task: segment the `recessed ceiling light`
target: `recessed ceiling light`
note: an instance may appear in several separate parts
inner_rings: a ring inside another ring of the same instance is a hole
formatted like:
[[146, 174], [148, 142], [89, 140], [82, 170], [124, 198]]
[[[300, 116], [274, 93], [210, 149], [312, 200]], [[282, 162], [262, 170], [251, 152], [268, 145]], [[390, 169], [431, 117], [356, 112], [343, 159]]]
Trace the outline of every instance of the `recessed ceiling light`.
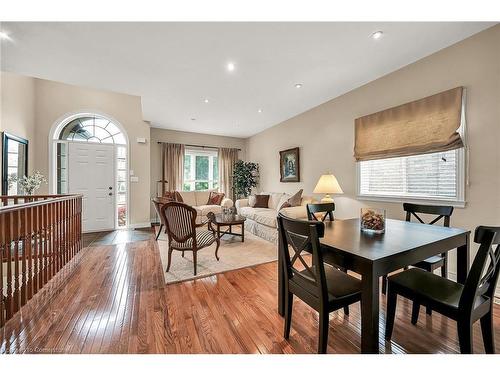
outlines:
[[264, 111], [262, 109], [258, 109], [258, 113], [262, 113]]
[[227, 70], [231, 72], [235, 70], [235, 64], [232, 62], [228, 62], [226, 66]]
[[209, 99], [207, 98], [205, 98], [204, 101], [204, 103], [209, 103]]
[[6, 32], [0, 31], [0, 39], [5, 40], [6, 40], [10, 39], [9, 35]]
[[377, 31], [371, 34], [372, 39], [376, 40], [380, 39], [383, 35], [383, 31]]
[[295, 88], [300, 89], [302, 86], [302, 84], [300, 83], [296, 83], [295, 86]]
[[196, 118], [191, 118], [191, 121], [196, 121]]

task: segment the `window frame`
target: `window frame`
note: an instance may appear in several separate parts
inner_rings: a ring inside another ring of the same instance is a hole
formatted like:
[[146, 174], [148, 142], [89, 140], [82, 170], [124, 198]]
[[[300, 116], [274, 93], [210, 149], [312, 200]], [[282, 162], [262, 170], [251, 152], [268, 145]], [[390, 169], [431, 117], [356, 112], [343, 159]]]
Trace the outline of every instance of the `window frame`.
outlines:
[[[190, 191], [203, 191], [215, 189], [218, 189], [220, 185], [218, 174], [217, 179], [210, 179], [211, 176], [213, 178], [213, 157], [218, 157], [218, 150], [214, 149], [204, 149], [192, 147], [185, 147], [184, 156], [185, 157], [189, 155], [191, 158], [191, 162], [190, 171], [192, 176], [195, 178], [191, 180], [187, 180], [183, 172], [183, 190], [185, 184], [190, 184]], [[200, 180], [196, 179], [196, 156], [206, 156], [209, 158], [208, 167], [208, 180]], [[204, 190], [196, 190], [196, 182], [208, 182], [208, 189]], [[217, 183], [217, 185], [214, 189], [214, 183]], [[183, 160], [183, 171], [184, 169], [184, 158]]]
[[360, 173], [361, 167], [360, 162], [356, 162], [356, 195], [358, 200], [387, 202], [400, 203], [404, 202], [422, 204], [420, 203], [431, 204], [447, 204], [456, 207], [463, 208], [466, 204], [466, 198], [465, 194], [466, 190], [466, 186], [468, 183], [466, 175], [466, 155], [467, 151], [465, 147], [456, 149], [456, 157], [457, 195], [455, 198], [443, 198], [427, 196], [401, 195], [361, 194], [361, 177]]

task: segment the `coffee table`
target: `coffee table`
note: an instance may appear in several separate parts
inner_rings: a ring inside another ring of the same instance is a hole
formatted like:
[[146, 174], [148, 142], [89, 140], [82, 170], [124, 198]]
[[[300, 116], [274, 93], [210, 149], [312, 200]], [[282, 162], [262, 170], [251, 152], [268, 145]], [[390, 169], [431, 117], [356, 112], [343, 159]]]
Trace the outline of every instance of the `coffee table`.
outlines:
[[[210, 224], [215, 225], [217, 233], [218, 239], [227, 234], [241, 237], [243, 243], [244, 241], [244, 223], [246, 218], [237, 214], [218, 214], [211, 216]], [[241, 233], [234, 233], [231, 228], [235, 225], [241, 225]], [[221, 232], [221, 227], [229, 227], [227, 228]]]

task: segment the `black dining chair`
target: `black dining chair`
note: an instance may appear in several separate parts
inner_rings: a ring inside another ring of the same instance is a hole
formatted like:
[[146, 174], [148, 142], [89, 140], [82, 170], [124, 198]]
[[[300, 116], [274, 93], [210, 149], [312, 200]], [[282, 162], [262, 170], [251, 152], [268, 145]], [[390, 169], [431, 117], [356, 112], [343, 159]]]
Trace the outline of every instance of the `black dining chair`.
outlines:
[[[473, 353], [472, 328], [475, 321], [480, 320], [485, 352], [493, 354], [495, 350], [493, 320], [493, 310], [494, 296], [500, 268], [500, 227], [478, 226], [475, 231], [474, 242], [480, 244], [480, 246], [464, 285], [418, 268], [413, 268], [388, 277], [386, 332], [385, 337], [387, 341], [391, 339], [394, 323], [397, 299], [398, 294], [414, 301], [411, 321], [413, 325], [417, 323], [420, 305], [429, 307], [436, 311], [457, 322], [460, 349], [460, 353]], [[489, 259], [490, 260], [485, 273], [484, 272]]]
[[[319, 240], [324, 234], [324, 223], [320, 221], [306, 221], [291, 219], [279, 214], [277, 218], [279, 234], [279, 249], [281, 262], [279, 266], [283, 268], [285, 279], [285, 311], [284, 338], [288, 340], [290, 334], [293, 303], [293, 296], [295, 295], [319, 313], [319, 332], [318, 353], [326, 353], [328, 341], [329, 313], [359, 301], [361, 297], [361, 281], [331, 266], [324, 263]], [[310, 266], [302, 255], [303, 251], [312, 253], [313, 262]]]
[[[433, 225], [443, 218], [443, 227], [450, 227], [450, 219], [454, 209], [452, 206], [420, 205], [421, 204], [403, 203], [403, 209], [406, 213], [406, 221], [410, 222], [413, 217], [417, 219], [419, 223]], [[413, 265], [414, 266], [430, 272], [434, 272], [437, 269], [441, 268], [441, 276], [447, 278], [448, 252], [441, 253], [443, 254], [430, 257]], [[433, 219], [427, 223], [418, 215], [421, 214], [434, 215]], [[382, 292], [385, 294], [387, 287], [387, 276], [383, 276]], [[431, 309], [427, 310], [427, 314], [431, 315]]]
[[[314, 203], [306, 205], [306, 209], [308, 220], [315, 221], [320, 221], [324, 222], [327, 218], [331, 221], [334, 221], [334, 217], [333, 213], [335, 209], [335, 203], [331, 202], [332, 203]], [[347, 269], [341, 266], [335, 265], [336, 268], [346, 273], [347, 273]], [[344, 309], [344, 313], [349, 316], [349, 307], [345, 305]], [[324, 215], [321, 216], [316, 215], [320, 213]]]
[[[333, 213], [335, 209], [335, 205], [332, 201], [332, 203], [318, 203], [306, 204], [306, 208], [308, 220], [325, 221], [328, 217], [331, 222], [335, 219]], [[325, 214], [319, 218], [314, 214], [323, 213]]]

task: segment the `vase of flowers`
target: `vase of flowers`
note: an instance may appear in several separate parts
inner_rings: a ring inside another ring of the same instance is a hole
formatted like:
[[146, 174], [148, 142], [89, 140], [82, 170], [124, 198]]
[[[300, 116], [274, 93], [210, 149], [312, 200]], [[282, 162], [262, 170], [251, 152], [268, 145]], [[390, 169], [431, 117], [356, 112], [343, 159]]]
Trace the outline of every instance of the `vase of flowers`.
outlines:
[[13, 183], [17, 183], [21, 188], [23, 192], [27, 195], [32, 195], [40, 188], [42, 184], [47, 184], [47, 180], [46, 180], [45, 176], [38, 171], [36, 171], [33, 175], [29, 176], [23, 176], [21, 177], [14, 175], [9, 176], [8, 180], [9, 188]]

